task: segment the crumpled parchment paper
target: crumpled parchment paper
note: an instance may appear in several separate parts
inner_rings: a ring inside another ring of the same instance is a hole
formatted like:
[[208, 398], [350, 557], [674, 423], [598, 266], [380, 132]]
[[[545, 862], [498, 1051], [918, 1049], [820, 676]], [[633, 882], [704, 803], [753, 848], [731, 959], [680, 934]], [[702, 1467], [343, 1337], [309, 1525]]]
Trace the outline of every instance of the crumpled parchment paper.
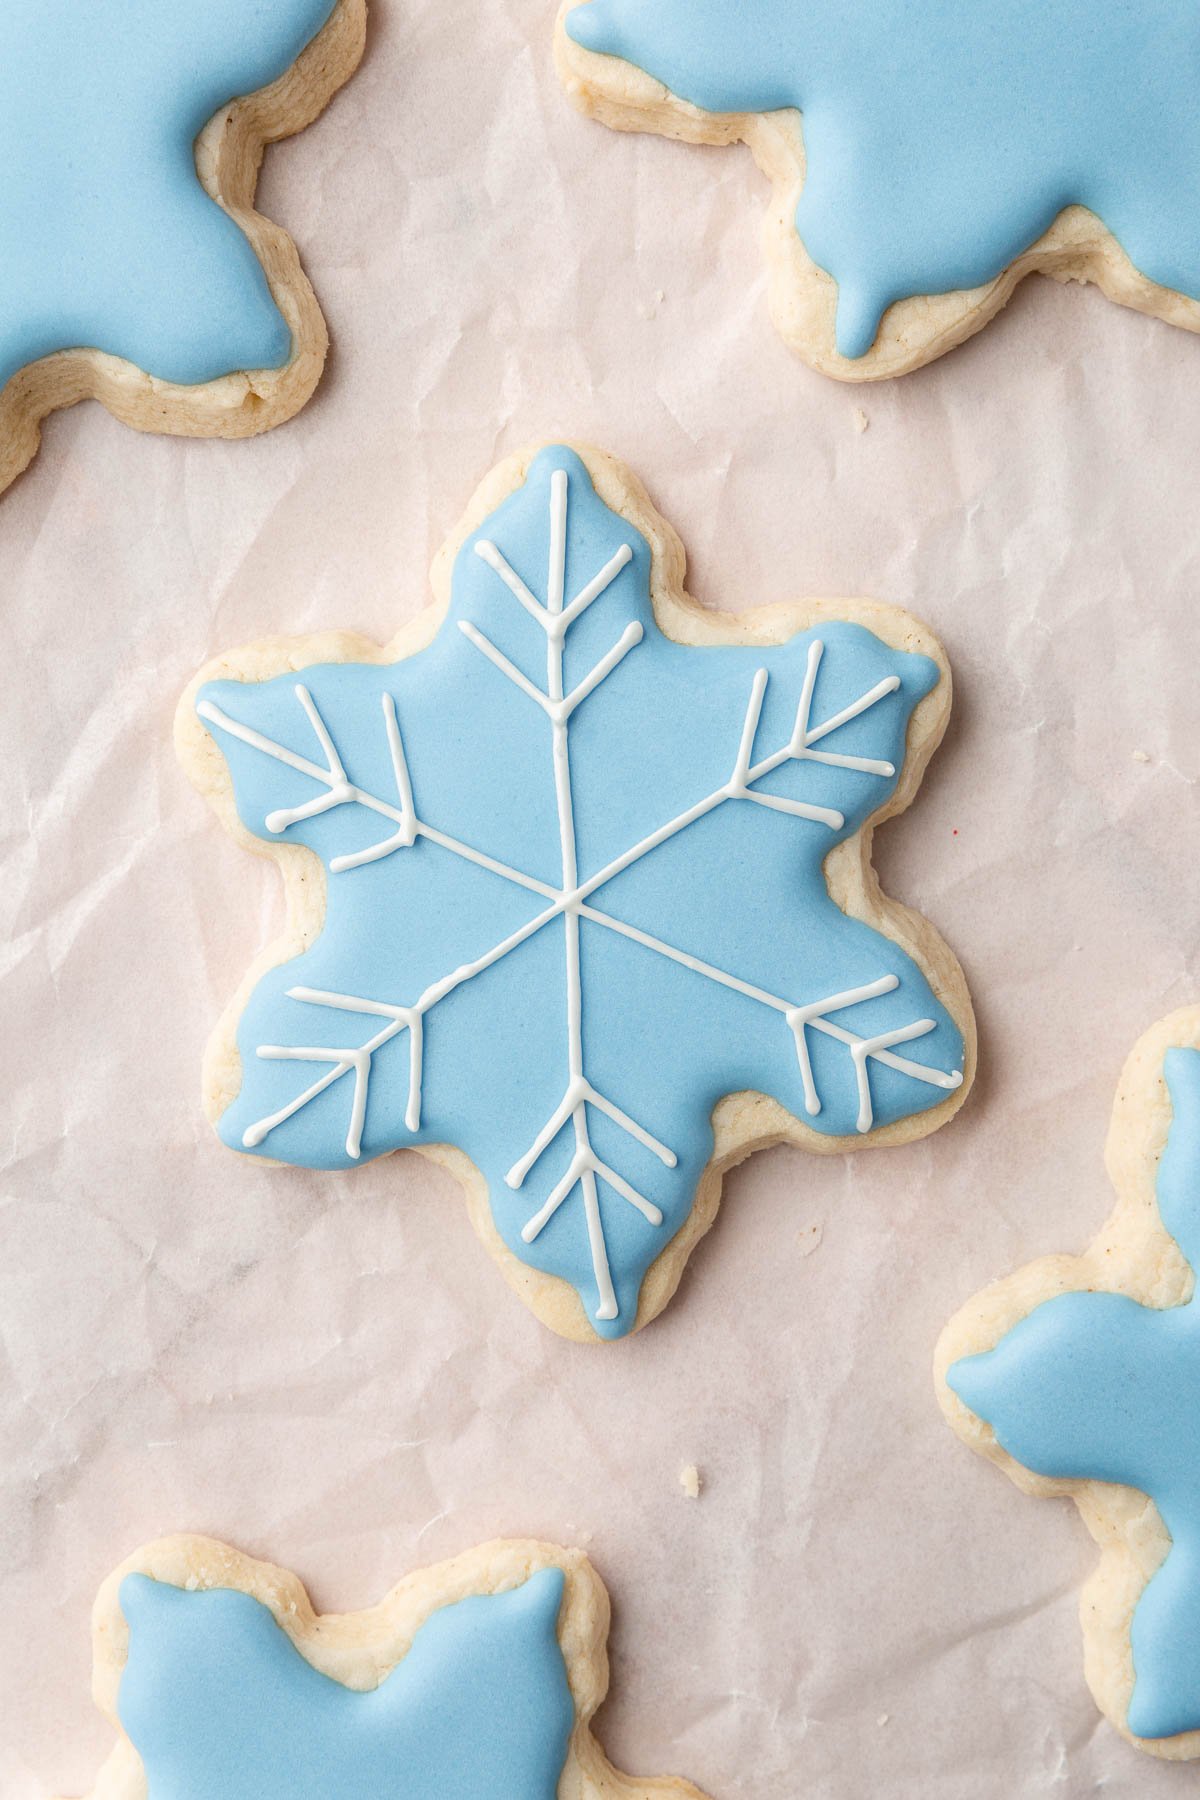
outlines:
[[[297, 1569], [323, 1609], [367, 1605], [406, 1570], [501, 1532], [586, 1545], [614, 1593], [613, 1695], [599, 1726], [614, 1760], [635, 1771], [686, 1773], [721, 1800], [963, 1800], [1094, 1793], [1148, 1800], [1192, 1791], [1196, 1773], [1137, 1756], [1101, 1721], [1084, 1686], [1075, 1595], [1094, 1553], [1070, 1505], [1029, 1501], [953, 1439], [935, 1405], [928, 1365], [941, 1323], [985, 1281], [1040, 1252], [1081, 1247], [1110, 1206], [1101, 1151], [1119, 1065], [1144, 1026], [1197, 993], [1200, 342], [1082, 292], [1033, 281], [982, 337], [930, 369], [879, 389], [843, 389], [790, 358], [767, 322], [758, 229], [767, 190], [746, 155], [618, 136], [573, 114], [552, 74], [550, 0], [376, 0], [364, 68], [314, 129], [267, 154], [260, 203], [296, 235], [335, 337], [327, 379], [299, 420], [250, 444], [184, 443], [129, 433], [92, 404], [50, 421], [38, 461], [0, 504], [0, 602], [6, 639], [0, 975], [6, 1125], [0, 1230], [0, 1791], [10, 1800], [85, 1789], [112, 1741], [89, 1702], [89, 1604], [103, 1574], [133, 1547], [164, 1530], [203, 1529]], [[779, 1149], [732, 1175], [719, 1221], [666, 1315], [637, 1340], [594, 1351], [555, 1340], [516, 1302], [474, 1238], [453, 1181], [413, 1156], [337, 1178], [266, 1169], [222, 1150], [199, 1113], [200, 1051], [220, 1008], [281, 913], [277, 876], [228, 842], [176, 768], [169, 734], [177, 693], [208, 654], [266, 634], [348, 625], [383, 638], [426, 603], [429, 558], [494, 460], [527, 441], [590, 439], [630, 461], [688, 544], [694, 592], [729, 609], [811, 592], [872, 594], [912, 607], [939, 631], [956, 667], [956, 718], [913, 812], [881, 833], [877, 858], [887, 889], [935, 919], [968, 969], [982, 1030], [982, 1074], [959, 1120], [916, 1148], [827, 1160]], [[699, 1500], [679, 1484], [685, 1464], [702, 1471]]]

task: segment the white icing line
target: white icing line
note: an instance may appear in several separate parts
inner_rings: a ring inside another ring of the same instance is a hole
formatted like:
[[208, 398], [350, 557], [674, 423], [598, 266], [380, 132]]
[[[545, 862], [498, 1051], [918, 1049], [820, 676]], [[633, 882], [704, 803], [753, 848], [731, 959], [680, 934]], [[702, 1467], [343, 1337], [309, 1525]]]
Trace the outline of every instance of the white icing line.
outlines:
[[594, 1168], [590, 1166], [583, 1171], [580, 1183], [583, 1195], [585, 1216], [590, 1249], [600, 1300], [596, 1313], [597, 1320], [606, 1321], [619, 1317], [619, 1308], [612, 1282], [599, 1204]]
[[423, 822], [419, 822], [415, 828], [418, 835], [461, 858], [472, 862], [506, 880], [544, 898], [558, 902], [561, 897], [559, 889], [479, 851]]
[[297, 986], [287, 990], [288, 997], [300, 1001], [326, 1007], [407, 1022], [405, 1016], [410, 1009], [389, 1003], [376, 1001], [368, 998], [315, 989], [303, 986]]
[[654, 1226], [660, 1226], [663, 1222], [663, 1214], [656, 1204], [652, 1202], [636, 1190], [605, 1162], [597, 1160], [594, 1166], [596, 1173], [618, 1193], [632, 1204]]
[[394, 698], [389, 691], [385, 691], [382, 697], [386, 733], [403, 816], [409, 821], [408, 835], [410, 844], [415, 831], [415, 808], [410, 776], [398, 722]]
[[580, 915], [592, 922], [615, 932], [651, 951], [665, 957], [698, 974], [785, 1014], [791, 1010], [790, 1003], [756, 986], [726, 972], [626, 922], [584, 903], [579, 906]]
[[565, 1173], [553, 1189], [541, 1208], [530, 1218], [522, 1229], [521, 1236], [526, 1243], [532, 1243], [578, 1183], [588, 1163], [587, 1155], [580, 1151], [572, 1159]]
[[459, 620], [459, 629], [477, 649], [481, 651], [495, 667], [543, 710], [549, 712], [549, 703], [546, 696], [470, 621]]
[[320, 745], [326, 756], [330, 775], [344, 786], [347, 782], [345, 770], [328, 731], [307, 687], [302, 683], [298, 683], [295, 688], [296, 695], [307, 716]]
[[762, 704], [768, 680], [768, 672], [761, 668], [754, 675], [731, 783], [739, 792], [746, 788], [749, 778], [750, 762], [761, 715]]
[[485, 539], [476, 540], [475, 552], [500, 578], [519, 602], [540, 624], [544, 624], [545, 611], [493, 542]]
[[613, 671], [630, 651], [641, 642], [644, 634], [641, 624], [635, 621], [627, 626], [616, 643], [562, 702], [564, 725], [576, 709]]
[[629, 544], [623, 544], [598, 573], [579, 593], [561, 615], [561, 629], [565, 630], [598, 598], [604, 593], [624, 567], [632, 561], [633, 553]]
[[568, 478], [565, 470], [559, 469], [552, 473], [550, 485], [551, 496], [546, 608], [549, 613], [556, 615], [562, 613], [565, 587], [566, 541], [568, 510]]
[[806, 733], [805, 744], [810, 746], [852, 719], [860, 715], [885, 697], [898, 690], [901, 684], [899, 678], [894, 675], [883, 680], [857, 700], [819, 726]]

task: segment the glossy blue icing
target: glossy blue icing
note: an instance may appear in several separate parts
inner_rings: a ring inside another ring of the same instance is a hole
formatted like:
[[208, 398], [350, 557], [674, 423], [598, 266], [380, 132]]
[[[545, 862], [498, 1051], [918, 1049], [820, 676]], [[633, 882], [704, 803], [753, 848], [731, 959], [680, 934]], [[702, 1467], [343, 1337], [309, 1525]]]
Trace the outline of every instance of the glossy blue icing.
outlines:
[[[1143, 1491], [1153, 1499], [1173, 1541], [1168, 1557], [1147, 1585], [1133, 1615], [1131, 1634], [1135, 1684], [1128, 1714], [1129, 1729], [1138, 1736], [1158, 1739], [1200, 1727], [1200, 1346], [1200, 1309], [1195, 1300], [1161, 1311], [1112, 1293], [1074, 1292], [1044, 1302], [1013, 1328], [991, 1352], [959, 1360], [948, 1372], [949, 1385], [972, 1410], [992, 1425], [999, 1443], [1019, 1462], [1043, 1476], [1116, 1482]], [[1164, 1070], [1173, 1108], [1173, 1122], [1157, 1175], [1157, 1202], [1162, 1221], [1194, 1268], [1200, 1263], [1200, 1051], [1176, 1048], [1166, 1051]]]
[[[553, 886], [563, 873], [548, 720], [457, 628], [469, 620], [536, 682], [547, 680], [544, 634], [473, 547], [489, 537], [538, 594], [546, 594], [548, 496], [555, 470], [568, 479], [567, 598], [627, 543], [633, 559], [566, 635], [565, 683], [570, 690], [634, 621], [645, 636], [570, 719], [570, 774], [581, 876], [597, 871], [730, 778], [756, 669], [770, 671], [754, 755], [760, 759], [789, 738], [814, 632], [775, 648], [683, 647], [660, 634], [649, 598], [650, 554], [643, 540], [596, 496], [583, 464], [567, 450], [549, 450], [456, 559], [450, 614], [429, 648], [393, 666], [321, 665], [302, 675], [353, 781], [377, 796], [395, 796], [380, 695], [393, 695], [420, 819]], [[712, 1144], [710, 1110], [726, 1092], [759, 1089], [806, 1117], [795, 1045], [783, 1015], [585, 919], [580, 926], [584, 1070], [593, 1085], [677, 1154], [671, 1169], [595, 1106], [587, 1114], [596, 1152], [663, 1211], [657, 1227], [603, 1181], [598, 1200], [619, 1313], [600, 1317], [600, 1292], [578, 1191], [531, 1244], [520, 1235], [572, 1159], [569, 1122], [516, 1191], [504, 1177], [553, 1113], [568, 1078], [564, 925], [561, 916], [427, 1013], [420, 1129], [404, 1124], [410, 1053], [404, 1034], [376, 1052], [361, 1146], [364, 1158], [416, 1143], [457, 1143], [486, 1176], [497, 1229], [519, 1258], [573, 1283], [600, 1333], [617, 1336], [633, 1325], [643, 1273], [687, 1217]], [[836, 1015], [862, 1037], [928, 1018], [935, 1029], [900, 1049], [937, 1072], [961, 1068], [962, 1037], [900, 946], [840, 912], [825, 888], [823, 858], [888, 798], [896, 779], [809, 762], [780, 767], [762, 787], [844, 810], [840, 830], [743, 801], [726, 802], [591, 895], [601, 909], [796, 1005], [893, 975], [899, 986]], [[263, 976], [239, 1021], [242, 1089], [219, 1123], [224, 1142], [243, 1149], [246, 1128], [289, 1104], [321, 1068], [259, 1057], [259, 1046], [362, 1045], [378, 1021], [286, 998], [294, 986], [405, 1003], [542, 912], [546, 901], [420, 837], [413, 847], [328, 878], [325, 929], [304, 956]], [[811, 719], [824, 721], [887, 677], [899, 687], [821, 741], [821, 749], [903, 763], [908, 716], [938, 678], [930, 659], [894, 651], [857, 625], [828, 623]], [[318, 786], [207, 720], [230, 767], [242, 822], [271, 843], [270, 813], [313, 800]], [[199, 700], [310, 759], [322, 760], [290, 675], [260, 684], [211, 683]], [[307, 1167], [345, 1168], [351, 1077], [343, 1078], [251, 1149]], [[857, 1098], [851, 1055], [843, 1043], [807, 1033], [822, 1109], [809, 1123], [827, 1135], [855, 1132]], [[387, 838], [396, 825], [356, 805], [334, 809], [287, 828], [325, 861]], [[875, 1062], [870, 1065], [875, 1123], [889, 1123], [939, 1103], [945, 1090]]]
[[193, 147], [198, 132], [229, 100], [265, 86], [287, 69], [332, 13], [333, 0], [78, 0], [6, 0], [0, 11], [0, 333], [0, 385], [25, 365], [58, 350], [97, 347], [165, 380], [192, 385], [238, 370], [279, 367], [291, 354], [291, 338], [251, 246], [238, 225], [206, 194], [196, 174]]
[[738, 0], [592, 0], [568, 15], [567, 31], [580, 45], [633, 62], [686, 100], [712, 112], [802, 109], [807, 173], [796, 215], [796, 228], [811, 258], [838, 283], [837, 345], [844, 356], [859, 358], [872, 346], [883, 311], [896, 299], [972, 288], [991, 280], [1041, 236], [1065, 205], [1082, 203], [1103, 219], [1139, 271], [1163, 286], [1200, 299], [1200, 20], [1186, 0], [995, 0], [964, 6], [955, 0]]
[[135, 1573], [120, 1588], [120, 1605], [130, 1628], [129, 1653], [117, 1700], [121, 1723], [144, 1764], [150, 1800], [482, 1800], [555, 1800], [574, 1722], [574, 1708], [556, 1632], [563, 1589], [562, 1570], [547, 1567], [511, 1591], [459, 1600], [433, 1613], [417, 1633], [409, 1651], [373, 1691], [356, 1692], [319, 1672], [301, 1655], [265, 1605], [238, 1590], [183, 1590]]

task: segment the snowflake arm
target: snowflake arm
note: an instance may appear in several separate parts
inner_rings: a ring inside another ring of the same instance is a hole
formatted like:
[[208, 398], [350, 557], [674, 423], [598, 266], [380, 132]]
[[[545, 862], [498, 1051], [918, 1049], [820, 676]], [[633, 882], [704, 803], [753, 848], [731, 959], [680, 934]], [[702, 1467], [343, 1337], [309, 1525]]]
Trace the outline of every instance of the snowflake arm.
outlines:
[[292, 242], [254, 206], [264, 147], [308, 126], [355, 68], [364, 48], [367, 0], [274, 0], [262, 6], [235, 0], [131, 0], [82, 6], [75, 0], [8, 0], [0, 10], [0, 151], [6, 174], [0, 205], [0, 490], [6, 487], [37, 453], [40, 421], [57, 408], [96, 398], [118, 419], [141, 430], [232, 438], [262, 433], [300, 411], [321, 376], [328, 333]]
[[[1151, 29], [1119, 7], [1077, 0], [1032, 10], [1023, 0], [998, 0], [965, 14], [949, 0], [929, 0], [907, 13], [901, 33], [893, 0], [861, 0], [852, 8], [791, 0], [587, 0], [565, 12], [559, 49], [567, 85], [588, 111], [621, 125], [640, 113], [648, 129], [719, 143], [745, 136], [775, 181], [779, 204], [800, 184], [793, 218], [799, 245], [778, 252], [777, 277], [796, 320], [784, 334], [831, 373], [854, 376], [845, 365], [879, 352], [864, 376], [904, 372], [984, 324], [1030, 267], [1070, 267], [1125, 302], [1147, 310], [1146, 279], [1165, 290], [1152, 308], [1195, 330], [1200, 289], [1200, 135], [1191, 98], [1199, 39], [1194, 9], [1183, 0], [1158, 0]], [[803, 150], [794, 149], [789, 126], [762, 118], [794, 109], [802, 114]], [[916, 299], [887, 340], [878, 340], [881, 322], [890, 305]], [[826, 350], [828, 276], [837, 285], [835, 334]], [[930, 309], [929, 299], [954, 294], [958, 308]], [[1098, 244], [1097, 218], [1116, 241]], [[652, 79], [630, 84], [627, 65]]]
[[279, 369], [291, 355], [293, 338], [242, 227], [206, 193], [197, 176], [192, 145], [206, 123], [235, 97], [265, 87], [292, 65], [333, 12], [333, 0], [284, 0], [270, 9], [249, 10], [234, 0], [163, 7], [150, 0], [130, 0], [118, 21], [107, 7], [80, 8], [67, 0], [16, 0], [0, 22], [0, 145], [7, 174], [0, 224], [4, 327], [0, 332], [0, 383], [49, 353], [95, 346], [165, 381], [192, 387], [242, 369]]
[[350, 781], [307, 687], [296, 683], [295, 694], [329, 760], [324, 768], [236, 719], [213, 700], [200, 700], [196, 710], [202, 720], [246, 745], [314, 780], [327, 791], [313, 800], [293, 807], [273, 809], [264, 820], [268, 835], [282, 835], [290, 827], [341, 806], [357, 805], [397, 822], [398, 832], [363, 849], [330, 857], [328, 865], [331, 873], [340, 873], [374, 862], [414, 843], [419, 836], [510, 881], [553, 899], [557, 890], [534, 877], [494, 859], [417, 818], [393, 698], [386, 692], [382, 697], [386, 733], [397, 783], [398, 803], [389, 802]]
[[[877, 808], [898, 776], [909, 712], [930, 684], [932, 665], [837, 623], [778, 649], [695, 652], [661, 637], [650, 606], [647, 545], [594, 494], [582, 465], [566, 451], [545, 453], [520, 490], [459, 553], [451, 613], [431, 648], [393, 666], [337, 665], [253, 688], [229, 681], [202, 689], [197, 710], [229, 759], [243, 823], [263, 839], [306, 844], [330, 870], [326, 930], [301, 961], [268, 976], [242, 1020], [243, 1091], [220, 1127], [240, 1147], [327, 1166], [416, 1142], [456, 1141], [485, 1173], [504, 1243], [536, 1266], [569, 1273], [601, 1329], [629, 1329], [641, 1273], [680, 1228], [705, 1157], [710, 1107], [731, 1086], [772, 1090], [823, 1132], [863, 1134], [960, 1086], [961, 1041], [916, 969], [886, 938], [847, 921], [828, 899], [821, 870], [826, 852]], [[711, 886], [695, 857], [719, 842], [725, 883], [751, 881], [761, 846], [779, 859], [766, 890], [793, 888], [799, 866], [820, 911], [802, 930], [780, 923], [770, 952], [739, 937], [740, 901], [663, 930], [661, 907], [643, 894], [684, 866], [678, 889], [693, 912]], [[620, 1041], [640, 1047], [618, 1066], [602, 1011], [625, 1005]], [[321, 1042], [303, 1022], [314, 1006], [348, 1024]], [[684, 1050], [673, 1008], [713, 1018]], [[650, 1071], [680, 1070], [652, 1105], [638, 1095]], [[738, 1056], [729, 1064], [717, 1019], [734, 1007]], [[608, 982], [589, 971], [615, 957], [637, 971]], [[293, 1064], [322, 1065], [299, 1089], [286, 1073]], [[929, 1062], [901, 1051], [919, 1038], [934, 1050]]]
[[[1017, 1464], [1054, 1480], [1118, 1484], [1148, 1494], [1172, 1540], [1165, 1561], [1147, 1583], [1134, 1609], [1128, 1633], [1135, 1677], [1125, 1722], [1135, 1735], [1156, 1739], [1200, 1729], [1200, 1471], [1194, 1423], [1200, 1400], [1200, 1313], [1193, 1290], [1181, 1305], [1146, 1305], [1124, 1293], [1098, 1291], [1089, 1286], [1058, 1294], [1036, 1305], [989, 1350], [958, 1359], [947, 1370], [947, 1385], [972, 1412], [992, 1426], [997, 1442]], [[1193, 1242], [1200, 1209], [1200, 1051], [1172, 1047], [1163, 1060], [1173, 1110], [1167, 1143], [1157, 1167], [1156, 1194], [1161, 1219], [1184, 1242]], [[1104, 1503], [1092, 1498], [1093, 1519]]]
[[998, 1419], [997, 1440], [1018, 1461], [1042, 1475], [1061, 1479], [1100, 1478], [1129, 1484], [1137, 1471], [1145, 1482], [1152, 1477], [1153, 1436], [1144, 1433], [1130, 1401], [1143, 1386], [1143, 1373], [1154, 1354], [1156, 1325], [1163, 1316], [1118, 1293], [1066, 1293], [1040, 1305], [1004, 1337], [994, 1350], [960, 1360], [949, 1373], [952, 1388], [979, 1417]]

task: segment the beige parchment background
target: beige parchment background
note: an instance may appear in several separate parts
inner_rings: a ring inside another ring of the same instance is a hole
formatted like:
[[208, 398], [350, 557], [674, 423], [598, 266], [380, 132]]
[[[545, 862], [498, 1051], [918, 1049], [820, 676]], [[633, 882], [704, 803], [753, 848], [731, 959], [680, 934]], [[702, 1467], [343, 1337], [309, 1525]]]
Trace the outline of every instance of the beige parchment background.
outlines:
[[[137, 1543], [169, 1529], [205, 1530], [296, 1568], [322, 1608], [366, 1605], [406, 1569], [505, 1531], [586, 1545], [615, 1596], [614, 1689], [600, 1732], [624, 1768], [687, 1773], [720, 1800], [1010, 1800], [1017, 1794], [1167, 1800], [1195, 1789], [1196, 1772], [1142, 1760], [1102, 1724], [1083, 1685], [1075, 1591], [1093, 1556], [1072, 1507], [1030, 1502], [956, 1443], [937, 1414], [927, 1366], [940, 1324], [984, 1281], [1045, 1250], [1081, 1248], [1109, 1209], [1101, 1150], [1118, 1067], [1143, 1027], [1197, 994], [1200, 342], [1080, 292], [1034, 283], [968, 348], [898, 385], [851, 392], [793, 362], [766, 321], [757, 221], [767, 193], [746, 155], [613, 136], [570, 111], [551, 71], [549, 0], [377, 0], [363, 70], [315, 129], [268, 155], [261, 201], [297, 238], [336, 340], [327, 380], [298, 421], [251, 444], [181, 443], [130, 434], [93, 405], [51, 421], [38, 462], [0, 504], [0, 613], [7, 642], [0, 723], [0, 1083], [0, 1794], [18, 1800], [86, 1787], [110, 1741], [89, 1703], [88, 1608], [101, 1577]], [[169, 728], [177, 693], [208, 654], [255, 636], [344, 625], [384, 638], [425, 603], [428, 560], [491, 463], [527, 440], [588, 437], [631, 463], [686, 540], [697, 594], [732, 609], [810, 592], [877, 594], [926, 616], [956, 665], [957, 715], [916, 807], [877, 846], [885, 886], [935, 919], [968, 968], [982, 1031], [981, 1079], [960, 1120], [915, 1149], [828, 1161], [781, 1149], [743, 1167], [670, 1312], [635, 1342], [595, 1352], [554, 1340], [511, 1296], [474, 1239], [453, 1182], [417, 1158], [389, 1159], [341, 1179], [264, 1169], [220, 1149], [199, 1114], [200, 1049], [217, 1012], [280, 913], [276, 876], [229, 844], [174, 765]], [[701, 1468], [703, 1497], [685, 1500], [677, 1471]]]

